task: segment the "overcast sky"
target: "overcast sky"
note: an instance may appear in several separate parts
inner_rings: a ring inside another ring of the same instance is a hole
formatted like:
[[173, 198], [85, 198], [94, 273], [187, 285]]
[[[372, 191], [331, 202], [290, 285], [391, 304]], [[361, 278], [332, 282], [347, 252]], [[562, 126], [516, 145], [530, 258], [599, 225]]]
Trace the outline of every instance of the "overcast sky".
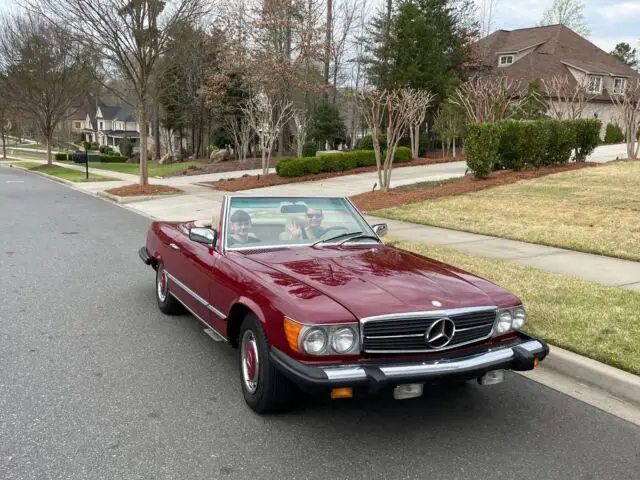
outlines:
[[[588, 25], [592, 32], [589, 40], [608, 52], [619, 42], [626, 41], [634, 47], [639, 47], [640, 33], [638, 29], [640, 22], [640, 1], [592, 0], [586, 0], [585, 14]], [[538, 23], [542, 16], [544, 11], [552, 5], [553, 0], [497, 0], [497, 10], [494, 23], [494, 29], [513, 29], [534, 26]], [[16, 0], [0, 0], [0, 6], [5, 7], [16, 6]], [[374, 4], [380, 0], [365, 0]]]

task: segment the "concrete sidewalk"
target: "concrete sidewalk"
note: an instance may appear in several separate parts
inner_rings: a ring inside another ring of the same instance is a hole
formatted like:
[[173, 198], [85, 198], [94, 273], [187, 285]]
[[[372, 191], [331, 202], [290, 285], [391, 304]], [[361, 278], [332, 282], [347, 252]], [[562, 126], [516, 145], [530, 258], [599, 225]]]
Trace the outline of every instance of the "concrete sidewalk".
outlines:
[[446, 229], [375, 217], [366, 216], [370, 224], [385, 223], [389, 226], [389, 236], [398, 239], [446, 247], [485, 257], [493, 258], [549, 271], [578, 277], [600, 284], [614, 286], [630, 290], [640, 291], [640, 262], [637, 262], [541, 245]]

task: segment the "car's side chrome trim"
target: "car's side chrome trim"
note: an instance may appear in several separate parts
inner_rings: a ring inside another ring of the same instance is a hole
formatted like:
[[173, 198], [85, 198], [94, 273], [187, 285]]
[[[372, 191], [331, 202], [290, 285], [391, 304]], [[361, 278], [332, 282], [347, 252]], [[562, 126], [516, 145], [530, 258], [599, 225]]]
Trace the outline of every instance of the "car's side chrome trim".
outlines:
[[196, 313], [179, 298], [175, 295], [173, 293], [169, 292], [175, 299], [183, 305], [185, 309], [189, 311], [193, 316], [208, 328], [215, 332], [224, 342], [229, 343], [228, 339], [224, 335], [209, 324], [205, 321]]
[[[445, 359], [429, 360], [418, 363], [414, 362], [405, 364], [398, 364], [378, 367], [387, 378], [404, 377], [408, 375], [433, 374], [443, 374], [462, 373], [481, 368], [487, 368], [515, 357], [514, 348], [522, 348], [532, 353], [542, 353], [546, 350], [544, 346], [539, 340], [531, 340], [513, 347], [504, 347], [460, 359]], [[366, 377], [366, 372], [362, 366], [347, 365], [343, 367], [327, 367], [322, 369], [330, 380], [336, 379], [345, 380], [358, 380]]]
[[190, 295], [196, 300], [203, 305], [209, 310], [223, 320], [227, 318], [223, 313], [214, 307], [187, 286], [173, 275], [167, 271], [167, 274], [170, 280], [175, 283], [183, 290]]
[[373, 321], [392, 320], [402, 320], [418, 318], [428, 318], [444, 316], [445, 317], [449, 316], [493, 311], [497, 311], [498, 307], [496, 306], [479, 306], [477, 307], [469, 307], [450, 309], [427, 311], [410, 312], [394, 314], [388, 314], [366, 317], [360, 319], [360, 323], [362, 324]]

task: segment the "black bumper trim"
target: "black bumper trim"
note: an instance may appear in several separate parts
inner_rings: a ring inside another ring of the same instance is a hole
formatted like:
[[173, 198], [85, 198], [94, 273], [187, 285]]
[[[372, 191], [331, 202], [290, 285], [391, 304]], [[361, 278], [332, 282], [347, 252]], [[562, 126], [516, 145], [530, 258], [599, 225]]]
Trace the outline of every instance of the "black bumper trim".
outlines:
[[309, 365], [296, 360], [276, 348], [271, 347], [270, 356], [271, 363], [293, 382], [302, 388], [315, 390], [342, 387], [366, 387], [371, 394], [382, 389], [404, 383], [426, 383], [451, 380], [455, 381], [480, 377], [489, 371], [503, 369], [519, 371], [533, 370], [536, 359], [541, 362], [548, 354], [549, 348], [546, 342], [520, 333], [521, 338], [513, 343], [454, 357], [430, 359], [371, 362], [349, 364]]
[[149, 254], [148, 250], [145, 245], [139, 249], [138, 253], [141, 259], [146, 265], [150, 265], [155, 267], [154, 262], [155, 264], [153, 257]]

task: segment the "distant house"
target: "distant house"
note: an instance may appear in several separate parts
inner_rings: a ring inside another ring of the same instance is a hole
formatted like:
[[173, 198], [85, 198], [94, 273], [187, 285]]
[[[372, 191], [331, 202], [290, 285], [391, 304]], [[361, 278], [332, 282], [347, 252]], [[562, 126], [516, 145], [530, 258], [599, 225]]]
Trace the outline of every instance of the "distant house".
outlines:
[[[508, 30], [498, 30], [475, 44], [476, 59], [471, 69], [480, 74], [487, 73], [503, 75], [510, 79], [522, 81], [525, 87], [534, 79], [547, 80], [559, 75], [568, 78], [570, 87], [580, 84], [585, 86], [589, 94], [594, 95], [582, 113], [582, 117], [598, 117], [603, 123], [603, 133], [607, 123], [620, 123], [619, 116], [609, 95], [623, 92], [628, 81], [638, 78], [638, 73], [616, 58], [598, 47], [566, 26], [558, 25]], [[547, 100], [552, 103], [555, 99], [550, 95]]]
[[[85, 116], [82, 126], [82, 132], [85, 140], [98, 143], [101, 146], [110, 146], [119, 151], [120, 144], [125, 138], [130, 140], [133, 145], [133, 152], [139, 152], [141, 132], [134, 108], [129, 106], [110, 106], [100, 103], [93, 112], [88, 112]], [[148, 136], [148, 144], [150, 148], [153, 146], [152, 130], [150, 124], [145, 129]]]

